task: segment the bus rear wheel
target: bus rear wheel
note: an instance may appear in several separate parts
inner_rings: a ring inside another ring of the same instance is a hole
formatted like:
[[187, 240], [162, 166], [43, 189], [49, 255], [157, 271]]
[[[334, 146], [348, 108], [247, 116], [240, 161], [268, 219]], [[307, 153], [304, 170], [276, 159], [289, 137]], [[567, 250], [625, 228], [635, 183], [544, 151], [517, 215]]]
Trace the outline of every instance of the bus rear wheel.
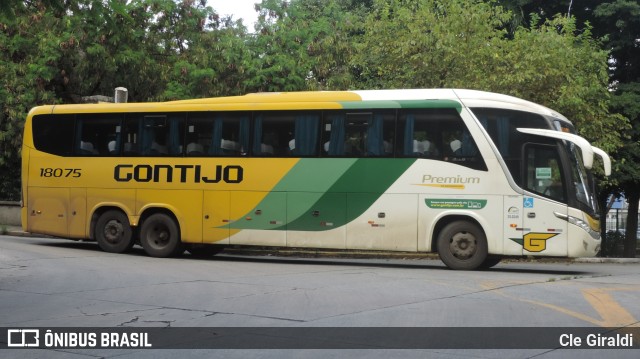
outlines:
[[181, 241], [179, 228], [174, 219], [163, 213], [157, 213], [150, 216], [142, 222], [140, 232], [140, 243], [147, 254], [153, 257], [171, 257], [180, 254], [183, 249]]
[[455, 221], [445, 226], [438, 236], [437, 245], [439, 256], [445, 265], [451, 269], [462, 270], [473, 270], [482, 266], [486, 259], [488, 251], [486, 237], [482, 229], [475, 224], [467, 221]]
[[132, 229], [126, 215], [122, 212], [118, 210], [109, 210], [102, 214], [97, 220], [94, 231], [94, 236], [100, 248], [104, 251], [112, 253], [122, 253], [128, 251], [133, 246], [134, 242], [132, 238]]

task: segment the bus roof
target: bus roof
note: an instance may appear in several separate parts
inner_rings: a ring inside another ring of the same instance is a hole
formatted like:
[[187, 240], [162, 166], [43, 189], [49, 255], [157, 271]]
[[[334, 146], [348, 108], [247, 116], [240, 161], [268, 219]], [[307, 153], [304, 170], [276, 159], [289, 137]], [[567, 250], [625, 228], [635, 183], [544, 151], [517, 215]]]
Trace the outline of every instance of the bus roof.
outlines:
[[215, 110], [259, 110], [296, 109], [329, 109], [362, 108], [367, 107], [363, 101], [380, 108], [392, 108], [415, 107], [417, 102], [440, 101], [443, 107], [460, 107], [460, 104], [467, 107], [487, 107], [504, 108], [537, 113], [568, 121], [564, 116], [546, 107], [516, 97], [483, 91], [460, 89], [392, 89], [383, 90], [327, 91], [252, 93], [240, 96], [234, 96], [145, 103], [107, 103], [39, 106], [31, 110], [31, 115], [47, 113], [63, 114], [68, 113], [120, 112], [171, 111]]

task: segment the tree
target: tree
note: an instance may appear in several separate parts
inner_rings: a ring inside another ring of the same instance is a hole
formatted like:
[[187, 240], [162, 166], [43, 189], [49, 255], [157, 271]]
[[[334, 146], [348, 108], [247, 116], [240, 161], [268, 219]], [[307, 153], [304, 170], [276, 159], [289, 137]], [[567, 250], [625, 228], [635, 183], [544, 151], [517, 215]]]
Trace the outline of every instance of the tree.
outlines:
[[[550, 18], [556, 14], [570, 15], [576, 19], [576, 23], [593, 30], [594, 36], [602, 41], [601, 47], [609, 52], [609, 86], [613, 93], [610, 112], [619, 113], [629, 119], [633, 127], [624, 129], [623, 145], [613, 148], [607, 148], [615, 159], [613, 177], [605, 183], [601, 197], [601, 203], [605, 203], [610, 193], [624, 192], [629, 204], [628, 218], [624, 246], [624, 257], [635, 257], [638, 210], [638, 201], [640, 197], [640, 163], [638, 153], [640, 138], [640, 112], [637, 107], [640, 102], [640, 48], [637, 44], [640, 38], [640, 2], [636, 0], [619, 0], [607, 1], [587, 0], [578, 2], [567, 0], [556, 2], [541, 2], [533, 0], [501, 0], [500, 3], [520, 14], [515, 22], [520, 23], [526, 22], [525, 14], [534, 13], [543, 18]], [[601, 217], [603, 224], [606, 213], [606, 208]], [[603, 226], [603, 235], [606, 230]]]
[[20, 150], [24, 120], [29, 109], [39, 103], [56, 102], [55, 89], [51, 82], [58, 74], [55, 64], [61, 56], [59, 29], [61, 25], [60, 19], [55, 16], [57, 9], [46, 10], [45, 3], [35, 2], [15, 2], [10, 12], [0, 12], [0, 81], [0, 152], [0, 199], [20, 200]]
[[[233, 24], [221, 21], [215, 12], [204, 1], [186, 0], [106, 0], [102, 1], [10, 0], [10, 7], [0, 6], [0, 81], [4, 84], [0, 88], [0, 198], [15, 200], [20, 199], [20, 152], [23, 124], [29, 109], [40, 104], [77, 103], [84, 96], [112, 94], [116, 86], [128, 87], [130, 101], [146, 101], [227, 94], [233, 84], [243, 83], [238, 74], [233, 79], [220, 82], [229, 67], [228, 57], [236, 56], [227, 49], [242, 43], [242, 34], [234, 33]], [[210, 56], [217, 47], [216, 56]]]
[[600, 4], [595, 9], [594, 14], [602, 29], [606, 29], [607, 39], [606, 45], [611, 49], [611, 82], [615, 92], [613, 104], [615, 109], [629, 118], [634, 126], [627, 133], [625, 144], [616, 154], [620, 159], [621, 165], [617, 167], [615, 176], [629, 203], [624, 248], [624, 257], [635, 257], [637, 241], [636, 235], [638, 227], [638, 209], [640, 198], [640, 146], [640, 50], [638, 43], [640, 39], [640, 1], [617, 0]]
[[444, 2], [427, 0], [410, 2], [396, 1], [374, 1], [372, 10], [365, 20], [364, 31], [357, 45], [358, 52], [353, 61], [361, 70], [361, 80], [366, 87], [372, 88], [443, 87], [449, 86], [453, 87], [468, 86], [470, 79], [480, 77], [479, 73], [494, 72], [495, 59], [501, 56], [497, 42], [504, 37], [505, 31], [499, 28], [509, 19], [509, 14], [478, 1], [471, 2], [455, 1]]
[[625, 235], [623, 256], [632, 258], [636, 256], [636, 248], [637, 240], [636, 235], [638, 227], [638, 204], [640, 200], [640, 82], [633, 82], [629, 83], [622, 83], [617, 86], [616, 94], [613, 100], [613, 107], [632, 119], [632, 127], [627, 133], [625, 144], [616, 152], [620, 165], [616, 167], [615, 178], [617, 182], [617, 187], [609, 189], [612, 190], [618, 189], [624, 193], [629, 205], [627, 213], [627, 221]]
[[188, 46], [178, 52], [176, 59], [173, 63], [167, 86], [160, 99], [166, 100], [205, 97], [239, 95], [247, 92], [247, 79], [251, 59], [251, 55], [248, 45], [248, 34], [246, 29], [239, 20], [235, 22], [228, 18], [220, 19], [212, 10], [208, 9], [210, 23], [205, 30], [191, 33]]
[[186, 53], [195, 52], [201, 36], [219, 25], [217, 16], [210, 7], [205, 7], [204, 3], [191, 0], [174, 1], [168, 0], [136, 0], [128, 1], [112, 0], [104, 2], [87, 0], [75, 2], [68, 10], [67, 25], [68, 40], [62, 45], [65, 50], [62, 66], [69, 80], [64, 83], [58, 83], [59, 89], [58, 93], [68, 102], [77, 102], [77, 96], [110, 93], [118, 86], [128, 87], [130, 101], [149, 101], [161, 98], [169, 81], [183, 78], [184, 74], [174, 72], [174, 64], [184, 58]]
[[540, 103], [561, 112], [576, 123], [580, 133], [610, 151], [620, 146], [619, 130], [627, 128], [626, 120], [621, 116], [609, 113], [610, 94], [608, 90], [607, 53], [599, 48], [599, 43], [592, 38], [588, 27], [578, 32], [573, 18], [559, 17], [544, 21], [534, 16], [530, 26], [520, 26], [510, 35], [506, 29], [511, 17], [510, 13], [485, 1], [447, 1], [429, 0], [408, 2], [377, 0], [366, 20], [365, 31], [358, 44], [358, 52], [353, 61], [361, 68], [366, 87], [384, 88], [431, 87], [473, 88], [509, 94]]
[[355, 9], [361, 9], [360, 5], [336, 0], [295, 0], [290, 2], [279, 0], [264, 0], [258, 7], [260, 14], [255, 35], [250, 42], [253, 59], [246, 85], [255, 91], [288, 91], [314, 89], [343, 89], [351, 87], [352, 81], [349, 60], [355, 51], [352, 46], [352, 34], [357, 31], [360, 24], [360, 13]]

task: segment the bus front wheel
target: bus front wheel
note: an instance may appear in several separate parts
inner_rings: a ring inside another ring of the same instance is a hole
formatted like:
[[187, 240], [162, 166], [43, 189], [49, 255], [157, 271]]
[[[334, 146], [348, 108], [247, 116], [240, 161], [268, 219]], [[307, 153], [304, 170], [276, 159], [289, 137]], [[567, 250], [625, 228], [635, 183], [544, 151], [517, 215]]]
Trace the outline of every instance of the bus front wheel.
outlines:
[[140, 233], [140, 243], [147, 254], [153, 257], [170, 257], [180, 254], [183, 249], [181, 241], [179, 228], [174, 219], [163, 213], [157, 213], [150, 216], [142, 222]]
[[486, 260], [488, 251], [486, 237], [482, 229], [475, 224], [467, 221], [455, 221], [445, 226], [440, 233], [437, 240], [437, 248], [439, 256], [445, 265], [451, 269], [462, 270], [471, 270], [479, 268]]
[[480, 267], [482, 269], [488, 269], [493, 267], [500, 263], [502, 258], [494, 256], [487, 256], [487, 257]]
[[132, 229], [126, 215], [122, 212], [118, 210], [109, 210], [102, 214], [98, 219], [96, 223], [94, 236], [100, 248], [106, 252], [115, 253], [122, 253], [128, 251], [133, 246], [134, 242], [132, 238]]

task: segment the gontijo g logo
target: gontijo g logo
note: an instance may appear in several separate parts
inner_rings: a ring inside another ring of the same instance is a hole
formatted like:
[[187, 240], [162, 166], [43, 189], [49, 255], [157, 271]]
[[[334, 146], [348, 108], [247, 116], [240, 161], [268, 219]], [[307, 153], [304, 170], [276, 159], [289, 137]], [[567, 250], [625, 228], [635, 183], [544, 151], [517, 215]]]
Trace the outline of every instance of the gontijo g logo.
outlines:
[[558, 233], [536, 233], [532, 232], [526, 234], [521, 238], [509, 238], [513, 241], [523, 246], [523, 248], [529, 252], [537, 253], [546, 250], [546, 241], [558, 235]]

